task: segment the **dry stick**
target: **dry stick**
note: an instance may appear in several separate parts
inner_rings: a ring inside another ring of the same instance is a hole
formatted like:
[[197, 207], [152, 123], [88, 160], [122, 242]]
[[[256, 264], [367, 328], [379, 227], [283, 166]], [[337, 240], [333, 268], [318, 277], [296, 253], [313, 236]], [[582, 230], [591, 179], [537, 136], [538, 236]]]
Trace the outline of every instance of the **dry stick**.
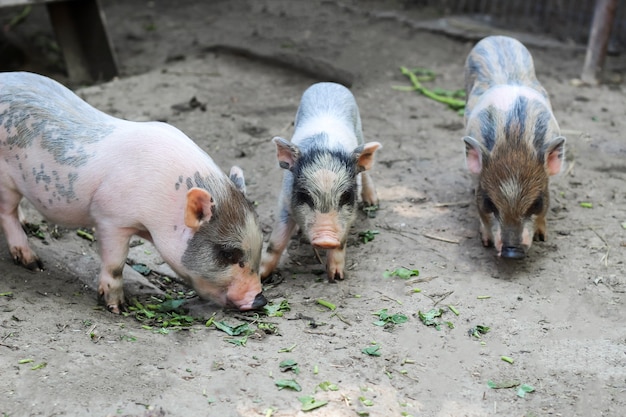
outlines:
[[381, 229], [387, 231], [397, 234], [405, 238], [412, 240], [417, 243], [419, 243], [417, 240], [409, 236], [406, 236], [405, 233], [409, 233], [411, 234], [418, 235], [420, 234], [409, 232], [404, 232], [396, 229], [389, 226], [382, 226]]
[[451, 206], [464, 205], [471, 204], [472, 201], [470, 200], [466, 200], [464, 201], [450, 202], [438, 203], [433, 206], [433, 207], [437, 208], [442, 207], [447, 207]]
[[589, 229], [591, 230], [602, 240], [606, 247], [606, 252], [603, 256], [601, 260], [601, 262], [603, 261], [606, 267], [607, 265], [608, 267], [608, 260], [609, 256], [610, 246], [605, 238], [598, 233], [594, 228], [590, 227]]
[[438, 304], [444, 300], [453, 293], [455, 292], [452, 290], [447, 293], [443, 294], [439, 300], [435, 301], [434, 300], [435, 298], [436, 297], [425, 294], [428, 297], [432, 300], [434, 301], [434, 305], [432, 306], [434, 307]]
[[325, 263], [322, 260], [320, 255], [317, 249], [317, 248], [314, 247], [313, 249], [316, 257], [319, 263], [321, 264]]
[[428, 238], [431, 239], [454, 244], [459, 244], [459, 240], [455, 240], [439, 237], [432, 235], [427, 234], [423, 234], [423, 236]]
[[569, 165], [568, 163], [568, 167], [565, 173], [565, 176], [569, 176], [569, 175], [573, 170], [575, 164], [575, 160], [573, 160]]

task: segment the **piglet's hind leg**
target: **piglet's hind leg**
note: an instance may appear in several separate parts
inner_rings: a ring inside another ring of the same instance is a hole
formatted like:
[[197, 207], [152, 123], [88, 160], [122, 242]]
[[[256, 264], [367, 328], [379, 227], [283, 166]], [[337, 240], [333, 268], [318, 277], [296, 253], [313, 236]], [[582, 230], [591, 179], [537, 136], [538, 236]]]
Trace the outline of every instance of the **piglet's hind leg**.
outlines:
[[20, 264], [31, 270], [43, 270], [43, 264], [35, 253], [29, 246], [26, 234], [18, 217], [18, 209], [21, 198], [20, 194], [12, 190], [2, 189], [0, 192], [0, 224], [5, 234], [11, 255], [16, 264]]
[[361, 197], [366, 206], [371, 206], [378, 205], [379, 200], [378, 199], [377, 193], [372, 179], [368, 172], [363, 172], [360, 174], [361, 178], [361, 184], [362, 188], [361, 193]]

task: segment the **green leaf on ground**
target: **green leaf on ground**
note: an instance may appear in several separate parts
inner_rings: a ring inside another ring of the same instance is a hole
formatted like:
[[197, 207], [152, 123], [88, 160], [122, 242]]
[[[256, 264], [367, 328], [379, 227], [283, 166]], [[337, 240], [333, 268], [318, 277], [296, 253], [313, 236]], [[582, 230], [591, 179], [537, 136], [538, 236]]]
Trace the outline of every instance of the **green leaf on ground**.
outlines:
[[362, 349], [362, 353], [364, 353], [370, 356], [381, 356], [380, 349], [381, 347], [378, 345], [372, 345], [374, 346], [369, 346]]
[[328, 404], [328, 401], [324, 400], [317, 400], [312, 396], [303, 396], [305, 397], [300, 397], [298, 398], [302, 405], [301, 408], [302, 411], [310, 411], [319, 408]]
[[300, 392], [302, 389], [299, 383], [293, 379], [280, 379], [275, 381], [275, 384], [280, 390], [284, 389], [288, 389]]
[[388, 278], [396, 276], [403, 279], [408, 279], [415, 276], [419, 276], [419, 270], [415, 269], [410, 269], [402, 267], [391, 270], [386, 270], [383, 274], [383, 278]]

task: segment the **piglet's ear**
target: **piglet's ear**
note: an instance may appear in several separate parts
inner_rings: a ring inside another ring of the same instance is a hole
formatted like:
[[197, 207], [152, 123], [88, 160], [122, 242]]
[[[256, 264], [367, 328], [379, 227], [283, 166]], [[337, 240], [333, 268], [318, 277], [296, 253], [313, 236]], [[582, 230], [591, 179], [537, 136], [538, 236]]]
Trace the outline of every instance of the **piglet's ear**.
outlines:
[[300, 151], [298, 147], [290, 142], [280, 137], [274, 137], [272, 140], [275, 144], [277, 148], [277, 157], [279, 162], [279, 166], [284, 169], [291, 170], [299, 158], [300, 156]]
[[212, 210], [214, 203], [212, 198], [209, 192], [203, 189], [194, 187], [187, 192], [187, 202], [185, 210], [185, 225], [190, 228], [195, 232], [199, 229], [203, 222], [211, 220], [212, 214]]
[[545, 163], [547, 171], [550, 176], [558, 174], [562, 170], [563, 161], [565, 138], [563, 137], [557, 137], [547, 144], [545, 155], [546, 155], [546, 159]]
[[488, 152], [483, 145], [482, 145], [475, 139], [471, 137], [467, 136], [462, 139], [465, 143], [466, 151], [466, 163], [467, 167], [472, 174], [478, 174], [482, 171], [483, 165], [483, 161], [484, 157]]
[[237, 166], [233, 166], [230, 171], [229, 176], [230, 180], [234, 183], [235, 187], [245, 195], [246, 195], [246, 187], [245, 180], [243, 172], [241, 168]]
[[354, 150], [353, 154], [355, 157], [359, 173], [360, 172], [368, 170], [373, 166], [374, 160], [374, 154], [376, 150], [383, 146], [378, 142], [369, 142], [359, 146]]

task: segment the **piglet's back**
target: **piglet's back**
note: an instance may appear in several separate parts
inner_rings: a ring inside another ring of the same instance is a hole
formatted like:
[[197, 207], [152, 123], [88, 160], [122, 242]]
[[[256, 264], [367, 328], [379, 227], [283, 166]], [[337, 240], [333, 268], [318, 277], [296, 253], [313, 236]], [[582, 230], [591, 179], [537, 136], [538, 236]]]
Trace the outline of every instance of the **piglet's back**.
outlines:
[[[50, 124], [57, 124], [59, 129], [70, 129], [82, 126], [88, 127], [103, 123], [115, 121], [114, 118], [89, 105], [61, 84], [51, 79], [27, 72], [6, 72], [0, 74], [0, 124], [9, 127], [15, 126], [27, 118], [38, 121], [38, 125], [32, 124], [33, 128], [37, 126], [51, 128]], [[86, 135], [83, 139], [87, 140]]]
[[308, 88], [303, 94], [295, 121], [295, 130], [292, 142], [296, 143], [306, 138], [322, 132], [342, 132], [349, 137], [356, 138], [359, 144], [363, 143], [361, 123], [357, 104], [351, 92], [344, 86], [334, 83], [317, 83]]
[[492, 87], [502, 85], [531, 87], [547, 98], [547, 94], [536, 78], [533, 60], [529, 52], [523, 44], [515, 39], [503, 36], [490, 36], [477, 43], [468, 57], [465, 68], [466, 91], [468, 98], [479, 96]]

